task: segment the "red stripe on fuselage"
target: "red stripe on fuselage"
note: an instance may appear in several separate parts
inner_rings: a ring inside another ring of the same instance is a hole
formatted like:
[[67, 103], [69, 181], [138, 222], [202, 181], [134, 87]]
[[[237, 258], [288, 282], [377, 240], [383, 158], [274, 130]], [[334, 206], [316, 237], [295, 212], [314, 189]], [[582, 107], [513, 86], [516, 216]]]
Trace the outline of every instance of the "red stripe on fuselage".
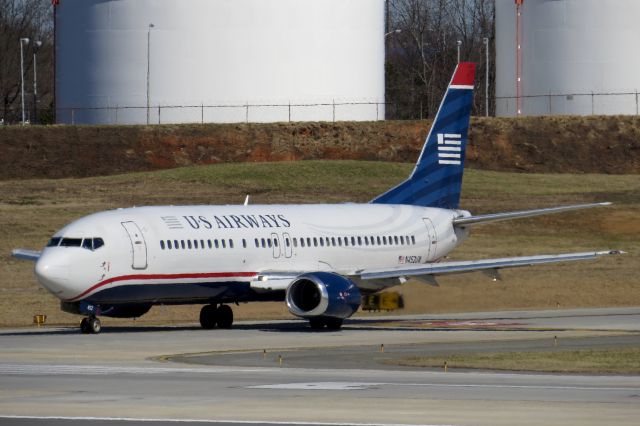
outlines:
[[80, 294], [65, 301], [72, 302], [81, 299], [90, 293], [99, 288], [118, 281], [139, 280], [149, 280], [192, 279], [215, 278], [248, 278], [257, 276], [257, 272], [236, 272], [234, 273], [226, 272], [220, 273], [197, 273], [175, 274], [146, 274], [126, 275], [110, 278], [94, 285]]

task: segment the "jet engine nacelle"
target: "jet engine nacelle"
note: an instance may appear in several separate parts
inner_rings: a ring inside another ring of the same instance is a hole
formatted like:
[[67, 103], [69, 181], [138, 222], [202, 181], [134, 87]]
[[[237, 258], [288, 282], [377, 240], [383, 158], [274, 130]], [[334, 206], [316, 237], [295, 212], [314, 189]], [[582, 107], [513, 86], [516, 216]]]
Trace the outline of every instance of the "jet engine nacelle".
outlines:
[[311, 318], [320, 317], [346, 319], [355, 313], [361, 304], [361, 295], [356, 285], [350, 280], [338, 274], [326, 272], [314, 272], [298, 276], [288, 287], [286, 293], [286, 301], [289, 311], [294, 315], [304, 318]]

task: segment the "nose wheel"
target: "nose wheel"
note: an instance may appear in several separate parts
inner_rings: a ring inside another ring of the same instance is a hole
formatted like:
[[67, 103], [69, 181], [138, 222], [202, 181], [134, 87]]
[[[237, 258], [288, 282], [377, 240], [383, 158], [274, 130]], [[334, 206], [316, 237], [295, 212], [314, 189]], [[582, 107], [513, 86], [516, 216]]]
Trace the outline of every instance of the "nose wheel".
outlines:
[[215, 305], [206, 305], [201, 309], [200, 316], [200, 323], [203, 329], [212, 329], [216, 327], [223, 329], [227, 329], [231, 328], [233, 321], [233, 310], [227, 305], [221, 305], [218, 307]]
[[83, 334], [96, 334], [100, 333], [101, 329], [101, 323], [99, 319], [95, 317], [86, 317], [88, 318], [83, 318], [80, 324], [80, 329]]

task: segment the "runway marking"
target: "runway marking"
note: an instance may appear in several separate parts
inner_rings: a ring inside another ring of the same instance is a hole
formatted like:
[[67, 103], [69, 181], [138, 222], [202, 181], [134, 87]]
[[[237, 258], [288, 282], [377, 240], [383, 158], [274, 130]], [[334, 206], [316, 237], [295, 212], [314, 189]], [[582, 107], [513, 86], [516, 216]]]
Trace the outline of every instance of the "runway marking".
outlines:
[[347, 423], [337, 422], [319, 422], [297, 421], [268, 421], [236, 420], [220, 420], [198, 419], [148, 418], [110, 417], [76, 417], [54, 416], [30, 416], [8, 415], [0, 415], [0, 419], [50, 420], [92, 421], [144, 422], [192, 423], [223, 424], [225, 423], [232, 424], [241, 424], [287, 425], [314, 426], [456, 426], [452, 424], [412, 424], [390, 423], [357, 423], [351, 422]]
[[95, 365], [48, 365], [26, 364], [0, 364], [0, 375], [8, 375], [12, 374], [19, 375], [105, 375], [128, 374], [150, 375], [155, 374], [170, 374], [174, 373], [195, 374], [211, 373], [211, 374], [231, 372], [247, 373], [254, 372], [266, 372], [271, 371], [274, 369], [257, 367], [253, 368], [243, 368], [227, 367], [213, 368], [209, 367], [195, 368], [187, 368], [179, 367], [175, 368], [165, 367], [128, 367]]
[[275, 389], [298, 390], [363, 390], [384, 384], [382, 383], [335, 382], [312, 382], [308, 383], [297, 383], [279, 384], [259, 385], [246, 387], [252, 389]]
[[250, 386], [245, 388], [252, 389], [311, 390], [363, 390], [374, 387], [381, 386], [412, 387], [432, 387], [455, 388], [491, 388], [502, 389], [542, 389], [565, 390], [578, 390], [589, 391], [594, 390], [603, 391], [635, 391], [640, 390], [640, 388], [624, 387], [570, 386], [540, 385], [511, 385], [489, 384], [464, 384], [436, 383], [392, 383], [378, 382], [374, 383], [356, 382], [304, 382], [302, 383], [296, 383], [274, 384]]

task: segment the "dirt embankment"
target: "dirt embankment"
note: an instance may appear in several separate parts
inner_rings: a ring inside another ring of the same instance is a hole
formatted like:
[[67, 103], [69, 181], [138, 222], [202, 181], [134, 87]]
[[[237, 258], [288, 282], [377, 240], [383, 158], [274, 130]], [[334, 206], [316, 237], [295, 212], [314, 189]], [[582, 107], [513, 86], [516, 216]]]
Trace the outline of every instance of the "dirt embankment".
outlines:
[[[312, 159], [350, 159], [412, 162], [416, 159], [430, 125], [430, 121], [382, 121], [376, 122], [172, 125], [156, 126], [58, 126], [4, 127], [0, 129], [0, 179], [47, 177], [51, 178], [92, 176], [222, 162], [277, 161]], [[466, 163], [472, 167], [490, 170], [534, 172], [609, 173], [621, 174], [640, 173], [640, 118], [630, 116], [580, 117], [473, 118]]]

